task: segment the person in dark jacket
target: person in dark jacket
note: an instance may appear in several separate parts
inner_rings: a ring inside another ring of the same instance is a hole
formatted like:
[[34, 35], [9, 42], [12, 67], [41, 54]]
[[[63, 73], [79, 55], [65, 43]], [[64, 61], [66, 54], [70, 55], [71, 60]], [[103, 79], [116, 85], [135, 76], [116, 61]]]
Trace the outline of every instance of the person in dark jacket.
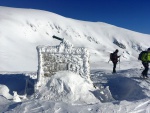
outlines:
[[112, 53], [112, 57], [111, 60], [113, 64], [113, 72], [111, 73], [116, 73], [116, 68], [117, 62], [120, 60], [118, 60], [120, 56], [117, 55], [119, 51], [118, 50], [117, 48], [115, 51], [115, 52]]
[[148, 78], [148, 73], [150, 60], [150, 48], [148, 48], [145, 54], [142, 55], [142, 60], [141, 58], [142, 62], [142, 63], [144, 67], [144, 69], [141, 74], [141, 78]]

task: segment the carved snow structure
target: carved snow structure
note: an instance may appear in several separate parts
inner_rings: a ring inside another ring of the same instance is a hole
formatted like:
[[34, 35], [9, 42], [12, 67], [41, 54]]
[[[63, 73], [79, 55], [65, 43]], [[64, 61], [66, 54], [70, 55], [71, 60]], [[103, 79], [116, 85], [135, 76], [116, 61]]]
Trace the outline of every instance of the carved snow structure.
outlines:
[[[87, 80], [88, 81], [90, 81], [90, 73], [89, 56], [89, 51], [85, 48], [74, 48], [72, 44], [66, 40], [62, 39], [62, 42], [57, 46], [39, 46], [37, 47], [38, 57], [38, 68], [37, 79], [37, 83], [36, 85], [37, 87], [41, 85], [47, 77], [50, 77], [56, 73], [54, 72], [63, 71], [70, 71], [76, 73]], [[59, 39], [60, 41], [60, 38]]]

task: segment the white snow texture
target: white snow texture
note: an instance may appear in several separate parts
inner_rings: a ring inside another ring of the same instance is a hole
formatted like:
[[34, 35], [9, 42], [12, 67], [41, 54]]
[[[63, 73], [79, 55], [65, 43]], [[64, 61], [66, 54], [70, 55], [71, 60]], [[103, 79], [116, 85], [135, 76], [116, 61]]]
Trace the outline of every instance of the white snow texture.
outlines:
[[[101, 22], [89, 22], [72, 19], [61, 16], [50, 12], [31, 9], [0, 7], [0, 112], [5, 113], [150, 113], [150, 83], [149, 79], [145, 80], [138, 79], [143, 69], [141, 63], [137, 59], [139, 52], [145, 50], [149, 47], [150, 35], [136, 32]], [[63, 38], [71, 43], [69, 47], [75, 46], [72, 48], [87, 48], [90, 57], [86, 60], [89, 60], [90, 68], [89, 76], [91, 80], [86, 79], [80, 74], [64, 70], [56, 72], [51, 76], [44, 77], [44, 80], [39, 88], [34, 90], [34, 83], [36, 83], [37, 77], [37, 69], [39, 73], [42, 73], [38, 69], [38, 56], [36, 47], [46, 47], [59, 45], [60, 41], [56, 40], [51, 37], [55, 35]], [[118, 62], [116, 74], [112, 74], [112, 63], [108, 62], [110, 53], [116, 49], [120, 50], [119, 53], [121, 62]]]

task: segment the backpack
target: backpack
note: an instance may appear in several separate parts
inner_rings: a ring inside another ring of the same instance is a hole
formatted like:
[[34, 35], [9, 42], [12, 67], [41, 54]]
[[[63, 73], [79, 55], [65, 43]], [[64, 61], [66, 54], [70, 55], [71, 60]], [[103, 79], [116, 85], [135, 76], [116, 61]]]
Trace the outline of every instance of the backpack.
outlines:
[[110, 53], [110, 60], [113, 61], [113, 53]]
[[142, 61], [146, 59], [143, 57], [146, 57], [147, 51], [143, 51], [139, 54], [138, 59], [139, 60], [141, 60]]

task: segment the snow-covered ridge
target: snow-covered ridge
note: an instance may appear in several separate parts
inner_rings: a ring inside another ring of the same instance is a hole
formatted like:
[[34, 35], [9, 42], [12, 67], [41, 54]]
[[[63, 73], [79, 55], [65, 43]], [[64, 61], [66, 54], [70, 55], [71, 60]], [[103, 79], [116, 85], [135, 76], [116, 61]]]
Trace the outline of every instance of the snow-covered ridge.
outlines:
[[100, 22], [91, 22], [81, 21], [63, 17], [59, 15], [50, 12], [38, 10], [28, 9], [11, 8], [5, 7], [0, 7], [0, 40], [1, 38], [0, 45], [0, 54], [1, 52], [0, 59], [1, 64], [0, 67], [0, 71], [36, 71], [38, 66], [37, 57], [36, 46], [41, 45], [48, 45], [52, 46], [54, 45], [58, 45], [58, 41], [57, 41], [52, 38], [53, 34], [66, 39], [73, 43], [75, 47], [85, 47], [89, 49], [91, 57], [90, 58], [90, 63], [92, 64], [95, 62], [104, 61], [108, 61], [109, 57], [109, 53], [113, 51], [117, 48], [123, 54], [122, 60], [128, 60], [137, 59], [138, 52], [149, 47], [150, 35], [143, 34], [135, 32], [104, 23]]

